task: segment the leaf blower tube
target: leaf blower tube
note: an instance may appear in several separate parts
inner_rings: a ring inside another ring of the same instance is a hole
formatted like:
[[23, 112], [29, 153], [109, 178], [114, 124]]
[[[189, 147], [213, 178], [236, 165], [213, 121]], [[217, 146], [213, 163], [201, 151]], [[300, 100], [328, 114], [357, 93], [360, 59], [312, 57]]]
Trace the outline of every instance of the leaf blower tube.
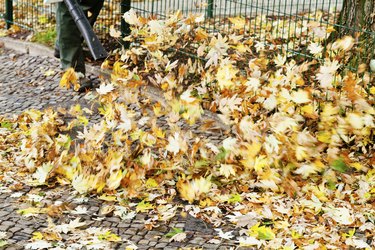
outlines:
[[89, 48], [90, 52], [95, 60], [101, 59], [102, 58], [106, 58], [108, 55], [107, 51], [104, 48], [97, 37], [92, 28], [82, 9], [76, 0], [63, 0], [66, 5], [77, 26], [81, 33]]

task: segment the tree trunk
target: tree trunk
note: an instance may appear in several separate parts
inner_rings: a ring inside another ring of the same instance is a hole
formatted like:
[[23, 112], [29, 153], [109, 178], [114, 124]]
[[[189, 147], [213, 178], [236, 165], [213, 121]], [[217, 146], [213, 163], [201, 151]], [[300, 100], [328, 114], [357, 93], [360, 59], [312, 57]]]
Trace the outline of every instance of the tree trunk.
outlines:
[[365, 35], [360, 31], [375, 31], [375, 24], [374, 20], [375, 16], [375, 0], [345, 0], [341, 11], [339, 16], [338, 23], [339, 27], [337, 28], [339, 37], [349, 34], [350, 35], [356, 35], [354, 34]]
[[360, 65], [369, 65], [370, 60], [375, 58], [375, 52], [375, 0], [345, 0], [339, 16], [336, 28], [337, 32], [334, 32], [329, 40], [333, 41], [340, 37], [347, 35], [352, 35], [357, 41], [355, 50], [350, 58], [348, 58], [347, 65], [349, 68], [358, 69]]

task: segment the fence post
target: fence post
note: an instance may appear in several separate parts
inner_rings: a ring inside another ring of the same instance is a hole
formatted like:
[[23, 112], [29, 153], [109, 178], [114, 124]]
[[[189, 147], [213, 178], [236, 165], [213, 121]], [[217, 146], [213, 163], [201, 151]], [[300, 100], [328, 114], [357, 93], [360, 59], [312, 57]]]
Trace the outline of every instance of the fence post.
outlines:
[[[131, 6], [131, 0], [122, 0], [121, 3], [121, 29], [122, 37], [124, 37], [130, 34], [130, 25], [127, 23], [125, 21], [123, 17], [124, 13], [128, 12], [130, 10]], [[123, 44], [124, 48], [129, 48], [130, 43], [127, 41], [123, 41], [122, 46]]]
[[207, 18], [213, 18], [214, 6], [214, 0], [208, 0], [207, 4], [206, 15]]
[[13, 22], [13, 1], [11, 0], [6, 0], [5, 4], [6, 12], [5, 19], [6, 17], [6, 27], [8, 30], [11, 26]]

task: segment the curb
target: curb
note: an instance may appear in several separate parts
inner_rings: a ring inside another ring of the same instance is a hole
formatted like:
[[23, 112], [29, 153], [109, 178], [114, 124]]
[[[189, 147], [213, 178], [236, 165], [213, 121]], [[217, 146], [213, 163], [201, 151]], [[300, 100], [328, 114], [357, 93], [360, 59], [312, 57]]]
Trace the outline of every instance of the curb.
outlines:
[[29, 42], [19, 40], [11, 38], [5, 37], [0, 37], [0, 42], [4, 43], [5, 48], [14, 50], [21, 53], [30, 54], [31, 56], [35, 56], [46, 55], [50, 57], [53, 57], [53, 50], [49, 48], [46, 46]]
[[[13, 38], [5, 37], [0, 37], [0, 42], [2, 42], [3, 43], [5, 48], [10, 49], [16, 51], [20, 53], [28, 54], [32, 56], [41, 56], [41, 55], [50, 57], [58, 61], [58, 59], [54, 57], [53, 53], [54, 53], [53, 49], [47, 46], [35, 43], [19, 40]], [[90, 65], [86, 63], [86, 68], [87, 72], [91, 74], [96, 75], [98, 74], [98, 68], [94, 66]], [[103, 72], [99, 68], [99, 73], [104, 74], [108, 74], [107, 72]]]
[[[10, 49], [16, 51], [20, 53], [28, 54], [32, 56], [48, 56], [57, 60], [59, 60], [53, 56], [53, 49], [47, 46], [15, 39], [7, 37], [0, 37], [0, 43], [3, 42], [5, 48]], [[160, 90], [153, 86], [147, 86], [147, 88], [143, 88], [142, 91], [147, 97], [155, 101], [159, 102], [162, 106], [166, 107], [168, 106], [163, 94]], [[226, 131], [231, 131], [230, 126], [223, 123], [216, 113], [206, 110], [203, 112], [201, 119], [204, 120], [214, 120], [217, 126]], [[93, 66], [87, 63], [86, 64], [86, 69], [87, 73], [94, 75], [104, 75], [104, 77], [111, 79], [110, 78], [111, 73], [107, 71], [103, 70], [96, 66]]]

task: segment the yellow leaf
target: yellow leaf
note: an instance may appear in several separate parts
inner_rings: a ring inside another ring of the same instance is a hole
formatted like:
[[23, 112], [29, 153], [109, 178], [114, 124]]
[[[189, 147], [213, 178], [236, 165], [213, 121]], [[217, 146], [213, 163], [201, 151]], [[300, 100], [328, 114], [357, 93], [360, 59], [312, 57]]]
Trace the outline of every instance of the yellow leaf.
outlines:
[[240, 53], [245, 53], [250, 51], [250, 48], [247, 46], [241, 43], [239, 44], [234, 48]]
[[302, 160], [310, 158], [309, 157], [308, 152], [308, 148], [301, 146], [296, 146], [295, 150], [295, 154], [298, 161], [302, 161]]
[[110, 232], [112, 231], [107, 231], [107, 232], [98, 236], [99, 241], [100, 240], [104, 240], [112, 242], [117, 242], [121, 241], [121, 237], [113, 233]]
[[196, 30], [195, 39], [196, 41], [200, 41], [208, 38], [208, 35], [206, 31], [201, 28], [199, 28]]
[[347, 122], [355, 129], [361, 129], [363, 128], [365, 124], [363, 119], [359, 114], [353, 113], [349, 113], [346, 118]]
[[364, 167], [362, 164], [357, 162], [358, 163], [353, 163], [349, 164], [352, 165], [350, 166], [354, 168], [358, 171], [362, 170]]
[[263, 226], [259, 227], [260, 224], [258, 222], [257, 224], [250, 228], [249, 233], [250, 235], [255, 237], [261, 240], [271, 240], [275, 238], [275, 235], [271, 228], [270, 228]]
[[254, 166], [254, 170], [258, 173], [262, 172], [264, 168], [268, 166], [269, 165], [267, 157], [263, 155], [261, 155], [255, 158]]
[[38, 17], [38, 23], [41, 24], [47, 24], [49, 21], [48, 17], [45, 15], [40, 15], [42, 16]]
[[184, 138], [177, 132], [175, 132], [173, 136], [169, 136], [168, 139], [168, 145], [166, 146], [166, 150], [173, 153], [175, 155], [181, 151], [184, 152], [186, 152], [187, 148], [187, 144]]
[[326, 143], [330, 143], [331, 141], [331, 133], [327, 131], [320, 131], [319, 133], [318, 131], [317, 139], [322, 142]]
[[293, 229], [291, 233], [292, 239], [298, 239], [302, 237], [303, 235], [300, 234], [296, 231], [294, 230]]
[[312, 104], [309, 104], [305, 105], [301, 107], [301, 111], [303, 112], [306, 117], [313, 118], [318, 117], [314, 107]]
[[109, 214], [114, 211], [115, 207], [114, 205], [105, 205], [103, 206], [102, 206], [99, 212], [99, 213], [101, 216]]
[[51, 170], [52, 170], [53, 166], [51, 162], [47, 162], [49, 163], [45, 163], [41, 166], [37, 168], [35, 172], [32, 176], [33, 178], [37, 179], [38, 184], [44, 184], [48, 177]]
[[245, 18], [239, 17], [235, 17], [231, 18], [228, 18], [231, 23], [234, 24], [234, 29], [243, 29], [246, 24], [246, 22]]
[[43, 74], [46, 76], [51, 76], [55, 74], [55, 71], [53, 70], [48, 70]]
[[123, 63], [119, 61], [114, 63], [112, 72], [112, 76], [122, 77], [123, 78], [127, 77], [129, 73], [127, 69], [125, 68], [123, 68], [124, 63]]
[[107, 179], [106, 183], [107, 187], [109, 190], [113, 190], [117, 189], [120, 185], [123, 177], [124, 176], [122, 170], [116, 170], [118, 171], [113, 171]]
[[183, 180], [179, 180], [176, 185], [182, 199], [186, 200], [190, 203], [191, 203], [196, 199], [196, 195], [194, 191], [192, 190], [190, 182], [186, 181], [184, 182]]
[[73, 68], [68, 68], [63, 75], [61, 80], [60, 81], [60, 87], [64, 88], [69, 89], [71, 85], [73, 85], [75, 90], [77, 90], [79, 87], [78, 79], [77, 75], [74, 70]]
[[42, 240], [43, 238], [43, 234], [40, 232], [33, 232], [33, 234], [32, 239], [35, 240]]
[[326, 30], [327, 33], [331, 33], [335, 31], [335, 30], [334, 26], [330, 25], [329, 25]]
[[146, 187], [151, 188], [157, 188], [159, 186], [158, 182], [154, 179], [153, 178], [149, 178], [146, 182]]
[[103, 194], [97, 198], [101, 199], [99, 200], [110, 201], [116, 201], [117, 199], [117, 197], [112, 195], [109, 195]]
[[162, 112], [162, 107], [160, 103], [156, 103], [153, 107], [153, 111], [156, 117], [158, 117], [164, 114], [163, 110]]
[[110, 28], [110, 36], [114, 37], [115, 38], [120, 38], [121, 36], [121, 32], [115, 29], [113, 25], [111, 25]]
[[130, 9], [130, 10], [126, 12], [123, 16], [123, 17], [128, 24], [138, 26], [142, 25], [142, 24], [138, 16], [137, 15], [136, 11], [134, 9]]
[[146, 200], [142, 200], [142, 202], [138, 203], [136, 207], [136, 212], [146, 212], [146, 211], [154, 209], [154, 205], [150, 203], [145, 201]]
[[191, 203], [195, 200], [199, 198], [201, 194], [208, 193], [210, 190], [212, 184], [208, 177], [207, 179], [200, 177], [199, 179], [195, 179], [191, 181], [188, 181], [180, 179], [177, 184], [177, 188], [180, 193], [182, 199], [186, 200]]
[[38, 214], [45, 213], [46, 210], [41, 208], [32, 207], [28, 207], [30, 208], [22, 209], [18, 210], [17, 213], [26, 217], [35, 216]]
[[234, 87], [235, 85], [234, 81], [233, 81], [239, 71], [236, 67], [229, 63], [222, 63], [219, 68], [216, 75], [216, 78], [218, 82], [220, 89], [224, 89], [228, 88], [229, 89]]
[[309, 92], [305, 90], [299, 89], [298, 91], [294, 91], [291, 96], [292, 96], [292, 99], [295, 103], [300, 104], [311, 102], [310, 95], [309, 97]]
[[233, 165], [229, 164], [221, 164], [220, 170], [219, 170], [221, 175], [223, 175], [227, 178], [231, 175], [235, 176], [236, 173], [234, 167], [233, 169]]
[[279, 67], [281, 67], [285, 64], [286, 60], [286, 55], [277, 54], [279, 55], [275, 56], [274, 61], [275, 65]]
[[332, 48], [333, 50], [340, 49], [346, 51], [350, 50], [353, 46], [355, 42], [354, 38], [350, 36], [346, 36], [338, 40], [332, 44]]
[[311, 190], [314, 194], [320, 201], [325, 202], [329, 201], [329, 200], [326, 195], [326, 192], [325, 187], [320, 186], [320, 187], [311, 186]]
[[81, 194], [87, 193], [88, 192], [94, 189], [95, 184], [94, 186], [95, 179], [94, 181], [95, 176], [86, 176], [82, 174], [79, 174], [75, 175], [72, 181], [72, 185], [75, 190], [76, 190]]
[[128, 245], [130, 246], [126, 246], [125, 249], [126, 250], [133, 250], [138, 249], [138, 247], [134, 245]]

